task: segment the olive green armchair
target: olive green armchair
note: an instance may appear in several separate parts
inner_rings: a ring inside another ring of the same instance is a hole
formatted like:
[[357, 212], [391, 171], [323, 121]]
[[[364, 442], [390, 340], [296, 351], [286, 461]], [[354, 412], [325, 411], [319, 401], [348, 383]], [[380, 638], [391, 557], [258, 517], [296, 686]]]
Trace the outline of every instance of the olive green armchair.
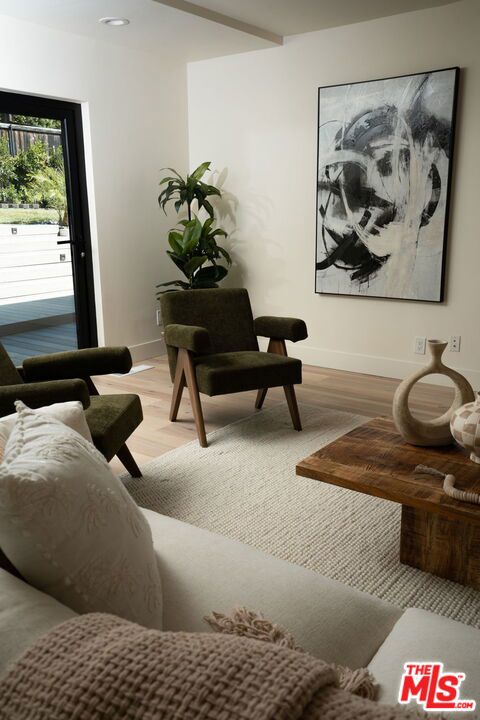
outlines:
[[132, 367], [131, 355], [127, 347], [114, 347], [92, 348], [51, 354], [25, 359], [22, 368], [16, 368], [5, 349], [0, 343], [0, 417], [15, 412], [15, 400], [22, 400], [28, 407], [35, 408], [55, 403], [76, 400], [82, 402], [94, 444], [109, 462], [116, 455], [133, 477], [141, 477], [141, 473], [125, 442], [144, 418], [139, 397], [133, 394], [99, 395], [90, 376], [112, 373], [127, 373]]
[[[294, 386], [302, 382], [302, 365], [300, 360], [288, 357], [285, 340], [296, 342], [307, 337], [305, 321], [293, 318], [265, 317], [253, 318], [248, 293], [245, 289], [202, 289], [165, 293], [160, 298], [173, 391], [170, 414], [170, 421], [176, 421], [184, 387], [188, 388], [200, 445], [207, 448], [207, 442], [199, 393], [213, 396], [257, 389], [256, 409], [262, 408], [268, 388], [283, 386], [294, 428], [298, 431], [302, 430]], [[268, 352], [260, 352], [256, 336], [270, 337]]]

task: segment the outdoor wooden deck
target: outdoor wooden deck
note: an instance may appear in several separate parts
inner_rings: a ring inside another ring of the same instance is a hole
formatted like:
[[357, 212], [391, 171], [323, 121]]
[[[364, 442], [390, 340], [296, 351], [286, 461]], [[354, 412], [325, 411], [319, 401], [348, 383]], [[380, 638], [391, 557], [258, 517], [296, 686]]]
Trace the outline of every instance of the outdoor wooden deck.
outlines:
[[74, 349], [77, 347], [76, 330], [74, 319], [74, 305], [73, 296], [63, 297], [9, 304], [0, 306], [0, 341], [9, 353], [14, 363], [19, 366], [26, 357]]
[[0, 341], [10, 355], [15, 365], [21, 365], [24, 359], [28, 357], [50, 353], [72, 350], [77, 348], [76, 327], [74, 323], [68, 323], [47, 328], [43, 328], [22, 333], [7, 335], [0, 337]]

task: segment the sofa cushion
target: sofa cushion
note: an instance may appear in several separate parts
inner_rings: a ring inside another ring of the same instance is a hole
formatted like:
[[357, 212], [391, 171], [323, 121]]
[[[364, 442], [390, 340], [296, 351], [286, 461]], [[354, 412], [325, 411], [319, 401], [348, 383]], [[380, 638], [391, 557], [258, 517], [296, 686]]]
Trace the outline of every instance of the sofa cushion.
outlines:
[[78, 612], [109, 612], [145, 625], [162, 629], [161, 586], [149, 525], [129, 494], [112, 472], [105, 459], [87, 440], [57, 420], [29, 409], [17, 401], [18, 417], [6, 447], [4, 460], [0, 468], [0, 547], [26, 581]]
[[[86, 419], [81, 401], [69, 401], [61, 403], [56, 403], [38, 408], [33, 412], [42, 413], [58, 420], [77, 432], [88, 441], [92, 443], [92, 437]], [[2, 460], [6, 444], [15, 424], [17, 417], [17, 412], [0, 418], [0, 461]]]
[[[445, 671], [466, 672], [466, 677], [461, 687], [461, 696], [466, 699], [474, 699], [477, 703], [477, 709], [480, 709], [480, 630], [424, 610], [414, 608], [406, 610], [369, 664], [369, 668], [380, 685], [379, 694], [380, 702], [393, 704], [397, 702], [399, 689], [404, 663], [411, 661], [435, 661], [443, 663]], [[450, 714], [458, 718], [459, 712]], [[472, 713], [466, 713], [470, 718]]]
[[0, 570], [0, 675], [2, 675], [7, 665], [19, 657], [26, 648], [33, 643], [36, 639], [56, 625], [75, 616], [76, 613], [49, 596], [35, 589], [4, 570]]
[[314, 572], [273, 557], [241, 543], [148, 510], [141, 509], [150, 524], [162, 578], [164, 617], [164, 630], [209, 631], [203, 617], [213, 611], [229, 612], [236, 606], [244, 606], [263, 613], [267, 618], [288, 628], [299, 644], [314, 655], [327, 661], [340, 663], [355, 668], [367, 664], [402, 613], [399, 609], [385, 602], [326, 578]]
[[200, 392], [212, 396], [258, 389], [265, 387], [270, 387], [299, 384], [302, 380], [302, 362], [298, 359], [277, 355], [272, 353], [256, 351], [239, 351], [199, 357], [196, 361], [196, 373], [197, 381]]

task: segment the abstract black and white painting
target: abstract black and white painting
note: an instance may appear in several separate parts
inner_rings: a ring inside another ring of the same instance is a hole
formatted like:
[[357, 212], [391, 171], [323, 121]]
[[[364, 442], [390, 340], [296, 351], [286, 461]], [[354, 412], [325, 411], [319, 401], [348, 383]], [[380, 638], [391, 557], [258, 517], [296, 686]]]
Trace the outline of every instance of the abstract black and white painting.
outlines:
[[438, 302], [443, 300], [444, 272], [458, 67], [418, 74], [373, 81], [319, 88], [316, 278], [316, 292]]

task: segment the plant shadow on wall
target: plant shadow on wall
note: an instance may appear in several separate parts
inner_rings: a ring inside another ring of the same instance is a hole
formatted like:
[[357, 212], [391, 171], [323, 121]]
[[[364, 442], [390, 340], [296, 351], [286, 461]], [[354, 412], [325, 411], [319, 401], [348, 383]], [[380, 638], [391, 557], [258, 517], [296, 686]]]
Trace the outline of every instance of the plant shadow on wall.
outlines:
[[[214, 209], [209, 198], [222, 198], [222, 193], [218, 187], [204, 182], [202, 178], [210, 168], [210, 162], [204, 162], [184, 178], [173, 168], [165, 168], [174, 175], [168, 175], [160, 180], [160, 185], [165, 185], [158, 198], [159, 205], [166, 214], [166, 205], [172, 201], [178, 215], [186, 205], [187, 217], [179, 220], [177, 227], [169, 231], [168, 238], [170, 249], [166, 252], [179, 270], [183, 273], [185, 280], [174, 280], [158, 284], [156, 288], [167, 288], [158, 291], [157, 295], [180, 289], [186, 290], [218, 287], [218, 283], [225, 278], [232, 263], [230, 255], [217, 241], [217, 237], [227, 237], [227, 233], [224, 229], [216, 227]], [[199, 214], [202, 210], [207, 217], [202, 220], [194, 211], [195, 206]]]
[[[243, 287], [248, 284], [251, 290], [254, 285], [262, 284], [262, 302], [268, 301], [268, 295], [275, 292], [276, 288], [285, 286], [285, 271], [284, 248], [271, 232], [272, 222], [275, 218], [275, 206], [272, 198], [260, 192], [259, 184], [243, 182], [240, 223], [237, 224], [237, 212], [239, 208], [239, 199], [232, 193], [224, 190], [229, 173], [228, 168], [224, 168], [219, 172], [214, 172], [215, 184], [222, 192], [221, 197], [214, 197], [212, 201], [216, 214], [228, 231], [229, 239], [234, 241], [232, 256], [233, 263], [225, 284], [231, 287]], [[272, 300], [272, 309], [278, 306]]]
[[211, 178], [216, 187], [221, 191], [221, 195], [212, 198], [212, 202], [216, 215], [223, 225], [227, 229], [229, 240], [233, 246], [231, 255], [232, 259], [232, 265], [229, 269], [228, 277], [225, 284], [231, 287], [244, 287], [245, 268], [242, 261], [242, 246], [246, 244], [237, 234], [237, 212], [239, 204], [238, 198], [232, 193], [224, 189], [228, 178], [228, 169], [224, 168], [220, 171], [212, 171]]

